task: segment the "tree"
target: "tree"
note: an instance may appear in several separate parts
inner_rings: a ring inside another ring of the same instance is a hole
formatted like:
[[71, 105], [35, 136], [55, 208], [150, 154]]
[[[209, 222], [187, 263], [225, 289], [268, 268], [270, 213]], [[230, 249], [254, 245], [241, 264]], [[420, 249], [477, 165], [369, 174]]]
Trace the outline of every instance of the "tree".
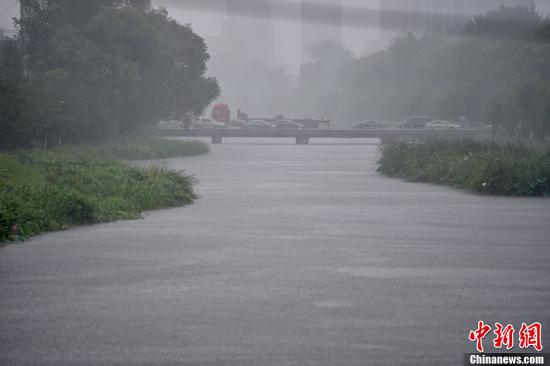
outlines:
[[0, 42], [0, 77], [6, 79], [10, 79], [19, 80], [23, 78], [23, 61], [18, 42], [14, 40], [5, 40]]
[[19, 122], [25, 119], [25, 112], [28, 108], [27, 100], [25, 95], [25, 91], [21, 84], [12, 79], [0, 78], [0, 150], [16, 148], [19, 145], [30, 139], [31, 131], [28, 127], [23, 125]]
[[517, 133], [519, 122], [523, 127], [521, 135], [542, 138], [548, 135], [548, 113], [546, 87], [550, 82], [550, 43], [548, 39], [549, 20], [542, 17], [529, 7], [503, 7], [474, 19], [465, 26], [461, 33], [456, 33], [450, 38], [435, 34], [419, 36], [408, 34], [396, 39], [388, 49], [350, 62], [332, 63], [324, 61], [332, 59], [326, 56], [314, 58], [314, 62], [303, 67], [298, 90], [299, 99], [308, 111], [330, 111], [343, 120], [378, 119], [390, 121], [398, 121], [410, 116], [419, 114], [428, 115], [438, 119], [454, 120], [463, 115], [468, 116], [470, 121], [502, 126], [501, 130], [513, 135]]
[[342, 44], [330, 40], [326, 40], [314, 45], [311, 51], [312, 61], [303, 65], [301, 71], [296, 92], [300, 104], [297, 108], [301, 113], [309, 114], [313, 111], [317, 114], [321, 114], [327, 116], [341, 113], [333, 107], [337, 104], [339, 87], [344, 86], [341, 77], [348, 66], [352, 65], [355, 60], [353, 53]]
[[499, 9], [490, 11], [484, 15], [476, 17], [465, 25], [464, 31], [469, 36], [512, 39], [533, 39], [541, 27], [548, 21], [543, 16], [536, 11], [534, 6], [517, 5], [510, 7], [503, 6]]
[[534, 137], [543, 141], [550, 131], [550, 82], [542, 80], [539, 76], [520, 81], [514, 85], [511, 91], [508, 95], [506, 106], [508, 115], [512, 117], [512, 124], [511, 128], [517, 128], [509, 132], [517, 132], [522, 137]]
[[26, 86], [22, 80], [23, 76], [22, 59], [17, 41], [11, 40], [0, 41], [0, 149], [12, 148], [22, 141], [26, 140], [31, 131], [19, 122], [24, 119], [28, 108], [26, 97]]
[[153, 123], [161, 119], [182, 116], [189, 112], [199, 114], [220, 93], [216, 80], [205, 77], [206, 63], [209, 57], [205, 43], [189, 26], [184, 26], [169, 18], [166, 10], [152, 8], [150, 0], [24, 0], [21, 5], [24, 18], [18, 21], [25, 43], [29, 92], [28, 99], [34, 106], [26, 124], [32, 126], [42, 145], [57, 143], [100, 139], [113, 134], [130, 132], [141, 126]]

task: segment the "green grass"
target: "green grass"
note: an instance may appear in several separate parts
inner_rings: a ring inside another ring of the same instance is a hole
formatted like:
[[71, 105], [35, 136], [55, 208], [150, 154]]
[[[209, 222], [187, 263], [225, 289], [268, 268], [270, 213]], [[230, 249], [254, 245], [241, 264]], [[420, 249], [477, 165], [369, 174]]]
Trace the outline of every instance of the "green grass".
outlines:
[[510, 196], [550, 196], [550, 147], [546, 146], [533, 147], [518, 143], [509, 143], [501, 144], [494, 142], [482, 142], [470, 140], [461, 141], [434, 141], [422, 143], [402, 142], [382, 146], [378, 171], [388, 176], [402, 178], [409, 181], [435, 183], [483, 194]]
[[133, 139], [110, 142], [111, 143], [98, 145], [93, 144], [76, 146], [70, 145], [59, 148], [57, 150], [65, 151], [77, 154], [86, 154], [90, 153], [103, 156], [103, 157], [127, 160], [137, 160], [160, 159], [183, 156], [191, 156], [209, 153], [208, 145], [200, 141], [187, 141], [165, 140], [148, 138], [138, 139]]
[[160, 140], [106, 145], [69, 146], [48, 150], [25, 150], [0, 155], [0, 241], [18, 240], [49, 231], [64, 229], [77, 225], [138, 218], [143, 211], [191, 204], [197, 197], [193, 190], [194, 177], [183, 175], [162, 165], [144, 167], [130, 164], [116, 159], [142, 159], [189, 155], [207, 152], [208, 146], [199, 142], [165, 142]]

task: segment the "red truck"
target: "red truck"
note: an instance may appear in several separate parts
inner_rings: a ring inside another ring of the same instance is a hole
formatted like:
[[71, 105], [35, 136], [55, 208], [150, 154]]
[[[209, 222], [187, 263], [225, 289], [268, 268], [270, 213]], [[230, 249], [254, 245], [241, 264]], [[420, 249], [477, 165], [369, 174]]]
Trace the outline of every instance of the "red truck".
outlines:
[[216, 121], [221, 123], [228, 124], [230, 121], [230, 110], [228, 105], [226, 104], [218, 104], [213, 106], [212, 113], [212, 118]]

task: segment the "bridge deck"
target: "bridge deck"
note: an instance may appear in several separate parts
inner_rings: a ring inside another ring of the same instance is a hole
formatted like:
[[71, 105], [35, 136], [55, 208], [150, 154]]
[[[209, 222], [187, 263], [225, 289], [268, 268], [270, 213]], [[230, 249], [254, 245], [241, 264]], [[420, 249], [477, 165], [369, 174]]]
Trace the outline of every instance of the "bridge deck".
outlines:
[[153, 134], [157, 136], [177, 136], [200, 137], [211, 137], [213, 143], [221, 143], [223, 138], [228, 137], [283, 138], [295, 138], [298, 144], [307, 144], [310, 138], [378, 138], [383, 141], [387, 141], [409, 139], [458, 138], [484, 138], [489, 136], [489, 131], [484, 129], [452, 129], [447, 130], [411, 129], [406, 130], [402, 129], [307, 129], [300, 130], [294, 129], [251, 129], [229, 128], [199, 129], [167, 128], [158, 128], [153, 130]]

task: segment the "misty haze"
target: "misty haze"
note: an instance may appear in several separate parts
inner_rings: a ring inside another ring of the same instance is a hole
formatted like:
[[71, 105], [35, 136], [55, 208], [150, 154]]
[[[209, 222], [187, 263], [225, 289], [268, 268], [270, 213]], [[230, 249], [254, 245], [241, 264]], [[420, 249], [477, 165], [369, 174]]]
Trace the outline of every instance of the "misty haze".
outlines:
[[0, 365], [316, 365], [499, 365], [548, 363], [550, 301], [550, 0], [0, 0]]

